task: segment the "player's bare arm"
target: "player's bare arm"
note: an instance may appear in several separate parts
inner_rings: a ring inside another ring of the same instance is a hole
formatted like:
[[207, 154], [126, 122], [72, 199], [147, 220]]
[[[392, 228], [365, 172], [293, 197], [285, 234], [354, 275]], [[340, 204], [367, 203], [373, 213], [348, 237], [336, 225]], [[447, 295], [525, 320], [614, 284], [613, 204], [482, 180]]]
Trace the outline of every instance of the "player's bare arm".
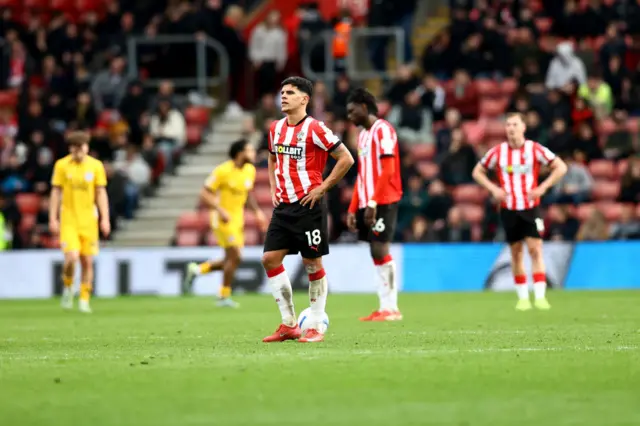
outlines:
[[247, 201], [247, 206], [251, 209], [254, 214], [260, 230], [262, 232], [266, 232], [267, 228], [267, 222], [264, 214], [260, 208], [253, 191], [248, 194]]
[[61, 198], [62, 191], [59, 186], [53, 186], [51, 190], [50, 198], [49, 213], [49, 229], [51, 233], [55, 235], [59, 233], [59, 214]]
[[487, 170], [481, 163], [477, 163], [473, 170], [472, 175], [473, 179], [479, 184], [490, 192], [496, 201], [501, 202], [506, 199], [506, 192], [501, 188], [491, 181], [487, 174]]
[[109, 205], [107, 192], [106, 187], [102, 186], [98, 186], [96, 189], [96, 204], [99, 212], [100, 218], [100, 229], [106, 238], [109, 236], [111, 230], [110, 219]]
[[219, 205], [217, 194], [207, 187], [203, 187], [200, 194], [200, 198], [205, 205], [209, 208], [218, 212], [221, 221], [224, 223], [228, 222], [230, 218], [228, 213]]
[[316, 203], [320, 202], [325, 193], [339, 182], [347, 173], [354, 163], [354, 159], [348, 149], [343, 144], [339, 144], [330, 154], [337, 162], [330, 174], [323, 182], [321, 185], [311, 190], [301, 201], [301, 205], [305, 206], [309, 204], [312, 209]]
[[278, 207], [279, 201], [276, 195], [276, 190], [277, 186], [275, 177], [276, 163], [277, 160], [275, 155], [271, 153], [268, 158], [268, 166], [269, 178], [270, 190], [272, 201], [273, 207]]
[[562, 178], [567, 172], [567, 166], [565, 162], [561, 159], [559, 157], [555, 157], [549, 165], [551, 172], [547, 178], [537, 187], [533, 189], [529, 193], [529, 198], [533, 200], [538, 198], [542, 196], [551, 188], [562, 179]]

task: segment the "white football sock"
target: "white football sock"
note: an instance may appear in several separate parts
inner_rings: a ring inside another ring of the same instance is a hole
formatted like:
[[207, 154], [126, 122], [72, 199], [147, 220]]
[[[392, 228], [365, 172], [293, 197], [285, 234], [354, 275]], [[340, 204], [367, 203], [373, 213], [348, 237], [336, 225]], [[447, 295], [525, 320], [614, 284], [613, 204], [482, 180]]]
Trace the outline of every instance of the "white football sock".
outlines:
[[309, 274], [309, 298], [311, 311], [314, 317], [314, 321], [320, 321], [325, 312], [328, 292], [328, 283], [324, 269], [319, 270], [321, 271]]
[[384, 263], [375, 265], [380, 279], [379, 282], [378, 292], [380, 304], [380, 310], [398, 311], [397, 300], [397, 296], [398, 292], [396, 280], [396, 272], [395, 261], [388, 255], [383, 261]]
[[545, 298], [547, 285], [546, 280], [546, 275], [543, 273], [534, 273], [533, 275], [534, 285], [533, 283], [534, 295], [535, 299], [541, 299]]
[[282, 318], [282, 323], [288, 326], [295, 326], [297, 321], [295, 315], [293, 299], [292, 288], [289, 278], [282, 264], [280, 267], [267, 271], [268, 279], [272, 294], [276, 301], [280, 310]]
[[514, 278], [515, 285], [518, 297], [521, 300], [525, 299], [529, 299], [529, 290], [526, 275], [515, 275]]

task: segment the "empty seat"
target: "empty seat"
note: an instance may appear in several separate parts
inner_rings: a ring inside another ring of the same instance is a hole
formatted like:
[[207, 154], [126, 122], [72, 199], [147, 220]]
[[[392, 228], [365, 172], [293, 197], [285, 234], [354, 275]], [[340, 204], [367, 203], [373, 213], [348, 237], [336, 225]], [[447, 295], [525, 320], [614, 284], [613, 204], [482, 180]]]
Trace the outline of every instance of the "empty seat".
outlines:
[[471, 235], [472, 241], [477, 242], [481, 241], [482, 239], [483, 232], [482, 225], [478, 224], [473, 224], [471, 230]]
[[178, 219], [176, 226], [178, 230], [197, 230], [201, 229], [201, 214], [197, 212], [186, 212], [181, 215]]
[[494, 97], [499, 95], [500, 91], [499, 84], [493, 80], [487, 79], [477, 79], [476, 82], [476, 86], [480, 97]]
[[620, 192], [620, 185], [618, 181], [607, 181], [599, 180], [594, 183], [592, 194], [594, 200], [615, 200], [618, 196]]
[[479, 109], [479, 113], [480, 117], [487, 118], [496, 118], [502, 116], [505, 112], [509, 102], [508, 98], [499, 98], [497, 99], [485, 98], [480, 101]]
[[487, 195], [486, 191], [478, 185], [472, 184], [465, 184], [463, 185], [459, 185], [453, 188], [453, 198], [456, 203], [471, 203], [478, 204], [482, 203], [485, 199]]
[[595, 205], [591, 203], [583, 203], [585, 204], [581, 204], [577, 207], [576, 214], [576, 218], [581, 222], [587, 219], [591, 214], [591, 213], [595, 207]]
[[627, 171], [629, 164], [629, 163], [627, 159], [623, 159], [618, 161], [617, 166], [617, 172], [618, 178], [621, 178]]
[[439, 173], [439, 167], [436, 163], [428, 162], [422, 162], [418, 163], [418, 170], [421, 175], [427, 180], [431, 180], [437, 177]]
[[259, 232], [256, 228], [246, 228], [245, 231], [244, 235], [245, 243], [246, 246], [255, 246], [259, 244], [260, 242], [261, 236]]
[[627, 126], [626, 125], [627, 130], [633, 134], [637, 134], [639, 129], [639, 125], [638, 118], [634, 117], [629, 117], [626, 122]]
[[214, 232], [207, 232], [206, 235], [206, 245], [209, 246], [217, 246], [218, 244], [215, 234], [212, 233]]
[[185, 230], [183, 231], [179, 231], [176, 240], [177, 245], [183, 247], [194, 247], [199, 245], [200, 241], [200, 234], [198, 231], [190, 230]]
[[539, 17], [541, 18], [536, 18], [534, 22], [537, 29], [542, 33], [547, 33], [549, 32], [551, 28], [553, 23], [551, 19], [546, 17]]
[[23, 194], [17, 194], [15, 200], [18, 207], [21, 213], [26, 214], [36, 214], [39, 209], [40, 199], [39, 195], [31, 193], [25, 193]]
[[201, 143], [202, 135], [202, 130], [200, 126], [191, 124], [187, 126], [186, 132], [187, 140], [187, 144], [191, 146], [196, 146]]
[[457, 206], [460, 210], [464, 219], [471, 224], [477, 224], [481, 223], [484, 218], [484, 208], [476, 204], [458, 204]]
[[417, 162], [418, 161], [428, 160], [432, 159], [435, 154], [435, 146], [432, 144], [422, 143], [420, 144], [416, 144], [411, 146], [411, 152]]
[[603, 160], [592, 160], [589, 164], [589, 171], [594, 179], [609, 179], [607, 180], [615, 179], [617, 176], [616, 164], [612, 161], [608, 160], [601, 159]]
[[201, 127], [207, 126], [209, 122], [210, 114], [209, 109], [205, 107], [192, 106], [185, 109], [185, 119], [188, 125], [189, 124], [197, 125]]
[[256, 169], [256, 185], [259, 183], [263, 184], [264, 183], [268, 184], [269, 182], [269, 172], [267, 168], [260, 168]]
[[501, 95], [507, 98], [508, 99], [510, 99], [517, 89], [518, 87], [518, 83], [516, 79], [510, 78], [506, 78], [508, 79], [504, 79], [500, 84], [500, 87]]
[[620, 219], [622, 211], [622, 204], [611, 201], [603, 201], [596, 204], [597, 208], [602, 212], [606, 219], [606, 220], [610, 222], [617, 221]]
[[612, 133], [615, 130], [616, 126], [612, 119], [605, 119], [600, 122], [597, 130], [600, 135], [605, 137]]
[[263, 190], [259, 191], [254, 191], [255, 196], [256, 200], [260, 206], [264, 207], [267, 206], [271, 206], [272, 202], [272, 200], [271, 195], [269, 190]]
[[473, 145], [478, 144], [482, 142], [485, 136], [485, 128], [482, 122], [476, 121], [467, 121], [462, 124], [462, 129], [466, 137], [469, 144]]
[[505, 136], [505, 128], [503, 122], [499, 120], [491, 120], [486, 123], [485, 128], [485, 139], [500, 139], [504, 140]]
[[23, 215], [20, 222], [20, 227], [19, 231], [23, 234], [25, 234], [31, 231], [34, 227], [36, 223], [36, 216], [33, 214], [23, 214]]

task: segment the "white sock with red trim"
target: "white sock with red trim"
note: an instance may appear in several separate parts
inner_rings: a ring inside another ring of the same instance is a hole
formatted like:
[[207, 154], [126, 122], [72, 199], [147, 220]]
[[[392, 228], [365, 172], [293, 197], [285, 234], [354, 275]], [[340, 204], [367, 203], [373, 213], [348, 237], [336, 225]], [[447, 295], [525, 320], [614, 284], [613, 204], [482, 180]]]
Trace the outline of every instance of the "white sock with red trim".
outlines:
[[395, 263], [391, 255], [388, 255], [381, 259], [374, 259], [374, 263], [376, 267], [380, 280], [379, 279], [378, 293], [381, 311], [386, 310], [396, 312], [398, 311], [397, 300], [398, 291], [396, 283], [396, 268]]
[[281, 313], [282, 319], [282, 323], [288, 326], [292, 327], [296, 325], [297, 321], [295, 314], [292, 291], [292, 287], [288, 276], [282, 264], [279, 267], [266, 271], [271, 291], [277, 303]]
[[547, 289], [546, 274], [543, 272], [539, 272], [537, 273], [533, 273], [533, 283], [534, 295], [535, 299], [544, 299], [546, 296], [546, 287]]
[[[317, 322], [321, 321], [322, 316], [325, 312], [328, 292], [328, 283], [325, 271], [323, 268], [316, 272], [309, 273], [309, 297], [310, 307], [313, 317], [314, 324]], [[313, 327], [319, 328], [319, 323]]]
[[515, 275], [514, 280], [518, 297], [520, 300], [529, 299], [529, 289], [527, 283], [527, 279], [526, 275], [522, 274], [523, 275]]

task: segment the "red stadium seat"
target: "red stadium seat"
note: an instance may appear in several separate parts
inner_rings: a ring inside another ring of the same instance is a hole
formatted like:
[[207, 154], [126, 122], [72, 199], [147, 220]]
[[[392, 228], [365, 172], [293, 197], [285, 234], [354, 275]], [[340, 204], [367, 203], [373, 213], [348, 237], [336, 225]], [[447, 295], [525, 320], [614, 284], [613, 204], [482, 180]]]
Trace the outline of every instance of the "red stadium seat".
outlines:
[[245, 237], [245, 245], [248, 246], [255, 246], [259, 244], [260, 242], [260, 235], [259, 231], [255, 228], [245, 228], [244, 239]]
[[19, 228], [20, 233], [24, 235], [31, 231], [34, 227], [36, 223], [36, 215], [32, 214], [23, 214], [20, 224], [20, 230]]
[[23, 194], [18, 194], [16, 197], [16, 203], [21, 213], [26, 214], [36, 214], [39, 209], [40, 199], [39, 195], [30, 193], [25, 193]]
[[190, 146], [196, 146], [200, 144], [202, 140], [202, 130], [200, 126], [196, 125], [188, 125], [186, 130], [187, 136], [187, 144]]
[[96, 11], [100, 10], [101, 6], [101, 4], [100, 0], [76, 0], [76, 6], [77, 10], [81, 12]]
[[614, 162], [609, 160], [592, 160], [589, 164], [589, 171], [594, 179], [615, 179], [618, 173]]
[[504, 140], [505, 136], [505, 131], [504, 122], [497, 120], [491, 120], [486, 123], [485, 130], [485, 139], [499, 139]]
[[183, 247], [194, 247], [199, 245], [200, 241], [200, 234], [198, 231], [190, 230], [186, 230], [184, 231], [179, 231], [176, 240], [177, 245]]
[[617, 169], [618, 178], [621, 178], [627, 171], [629, 164], [628, 160], [627, 159], [618, 160]]
[[462, 129], [466, 136], [467, 140], [469, 144], [474, 145], [481, 143], [485, 136], [485, 128], [481, 122], [477, 121], [467, 121], [462, 124]]
[[271, 206], [272, 202], [270, 191], [266, 190], [267, 191], [255, 191], [255, 196], [256, 200], [260, 206], [264, 207], [268, 207]]
[[604, 181], [600, 180], [595, 182], [592, 193], [594, 200], [615, 200], [618, 196], [620, 192], [620, 185], [618, 181]]
[[599, 135], [606, 137], [610, 134], [615, 130], [616, 126], [612, 119], [605, 119], [599, 123], [598, 131]]
[[210, 114], [210, 110], [208, 108], [204, 107], [190, 106], [185, 111], [185, 119], [187, 124], [192, 125], [198, 125], [202, 127], [209, 125]]
[[14, 9], [18, 8], [21, 4], [21, 1], [19, 0], [0, 0], [0, 7], [5, 8], [10, 8]]
[[508, 106], [509, 100], [508, 98], [499, 98], [497, 99], [485, 98], [481, 99], [479, 107], [479, 114], [481, 118], [495, 118], [499, 117], [504, 114]]
[[515, 79], [511, 78], [507, 78], [500, 83], [500, 87], [501, 95], [510, 99], [517, 89], [518, 87], [518, 83]]
[[473, 225], [481, 223], [484, 218], [484, 208], [476, 204], [458, 204], [457, 207], [459, 207], [462, 215], [466, 221]]
[[576, 214], [576, 218], [581, 222], [585, 220], [590, 216], [592, 211], [595, 207], [595, 205], [591, 203], [587, 203], [583, 204], [580, 204], [577, 209]]
[[206, 208], [197, 211], [199, 224], [198, 225], [199, 229], [202, 230], [206, 230], [210, 228], [211, 224], [211, 213], [210, 209]]
[[436, 163], [428, 162], [422, 162], [418, 163], [418, 170], [422, 177], [428, 180], [431, 180], [437, 177], [439, 173], [439, 167]]
[[432, 144], [422, 143], [420, 144], [416, 144], [411, 146], [411, 152], [413, 155], [415, 160], [419, 162], [419, 161], [428, 160], [432, 159], [435, 154], [435, 146]]
[[483, 232], [482, 225], [478, 224], [474, 224], [471, 229], [471, 233], [472, 241], [477, 242], [481, 241], [482, 239]]
[[610, 222], [619, 220], [621, 216], [622, 210], [622, 204], [611, 201], [603, 201], [596, 204], [597, 208], [602, 212], [606, 219], [606, 220]]
[[542, 33], [547, 33], [549, 32], [551, 28], [553, 23], [552, 19], [545, 17], [535, 18], [535, 24], [537, 29]]
[[178, 219], [176, 226], [178, 230], [193, 230], [197, 231], [201, 229], [201, 217], [200, 213], [196, 212], [186, 212], [181, 215]]
[[17, 92], [9, 90], [5, 90], [7, 91], [0, 91], [0, 107], [14, 107], [17, 103], [18, 98], [17, 93]]
[[459, 185], [453, 188], [453, 198], [456, 203], [465, 203], [480, 204], [486, 199], [487, 195], [486, 191], [478, 185], [472, 184], [468, 184], [464, 185]]
[[259, 183], [264, 183], [268, 184], [269, 182], [269, 172], [267, 168], [259, 168], [257, 169], [256, 170], [256, 185]]
[[481, 98], [486, 97], [494, 97], [499, 95], [499, 87], [498, 83], [493, 80], [487, 79], [476, 79], [476, 85], [478, 93]]
[[75, 12], [75, 1], [73, 0], [51, 0], [50, 3], [50, 7], [54, 10], [58, 10], [68, 12]]
[[22, 4], [25, 9], [38, 10], [44, 10], [49, 9], [50, 0], [22, 0]]
[[626, 125], [627, 130], [633, 134], [637, 134], [639, 130], [639, 124], [638, 119], [634, 117], [630, 117], [627, 121], [627, 127]]

